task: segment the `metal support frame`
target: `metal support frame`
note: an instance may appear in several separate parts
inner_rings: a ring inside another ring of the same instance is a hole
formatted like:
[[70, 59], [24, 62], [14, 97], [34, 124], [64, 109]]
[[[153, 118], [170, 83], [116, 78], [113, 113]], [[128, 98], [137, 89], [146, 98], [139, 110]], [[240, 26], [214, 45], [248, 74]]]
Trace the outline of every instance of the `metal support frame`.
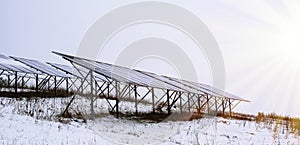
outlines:
[[[97, 99], [105, 99], [110, 107], [111, 111], [116, 113], [116, 117], [119, 118], [121, 108], [119, 108], [120, 101], [130, 101], [134, 103], [135, 110], [135, 114], [138, 115], [138, 105], [142, 104], [151, 105], [151, 109], [152, 113], [163, 110], [170, 114], [172, 113], [172, 107], [179, 106], [179, 112], [189, 111], [190, 113], [199, 112], [211, 113], [221, 111], [225, 113], [227, 109], [231, 115], [232, 111], [241, 101], [235, 99], [223, 97], [223, 96], [215, 93], [211, 90], [204, 90], [189, 82], [182, 83], [178, 80], [169, 78], [169, 80], [145, 72], [139, 71], [139, 73], [169, 86], [165, 88], [155, 84], [148, 86], [145, 82], [141, 83], [128, 79], [128, 81], [123, 81], [112, 76], [108, 76], [104, 72], [103, 74], [95, 68], [87, 67], [70, 58], [66, 55], [62, 57], [69, 61], [80, 74], [73, 77], [63, 77], [55, 76], [44, 73], [38, 74], [34, 74], [12, 71], [0, 70], [0, 76], [4, 76], [4, 72], [8, 72], [5, 75], [6, 78], [5, 83], [1, 83], [1, 91], [4, 88], [10, 92], [15, 92], [15, 93], [27, 91], [30, 82], [35, 87], [30, 89], [32, 90], [37, 93], [44, 92], [54, 93], [55, 97], [59, 91], [65, 89], [66, 93], [73, 92], [75, 93], [63, 113], [65, 113], [74, 100], [76, 95], [88, 96], [90, 100], [90, 104], [91, 114], [90, 118], [94, 119], [95, 108], [94, 104]], [[179, 87], [178, 83], [184, 85], [184, 88]], [[103, 76], [97, 78], [96, 75], [101, 75]], [[115, 104], [111, 103], [114, 99]], [[189, 91], [190, 88], [194, 91]], [[124, 76], [123, 79], [127, 80]]]

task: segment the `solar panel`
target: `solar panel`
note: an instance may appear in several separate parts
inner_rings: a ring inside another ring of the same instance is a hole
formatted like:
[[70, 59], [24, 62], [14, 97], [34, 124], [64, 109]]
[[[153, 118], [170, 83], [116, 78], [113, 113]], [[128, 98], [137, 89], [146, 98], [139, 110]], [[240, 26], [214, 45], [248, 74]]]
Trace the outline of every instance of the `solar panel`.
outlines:
[[94, 62], [85, 61], [81, 60], [75, 59], [76, 62], [82, 65], [82, 66], [91, 70], [94, 70], [96, 73], [97, 75], [97, 73], [106, 77], [111, 78], [112, 78], [118, 81], [123, 82], [129, 83], [129, 81], [125, 78], [117, 74], [114, 74], [108, 70], [97, 67], [96, 63]]
[[12, 57], [13, 59], [22, 63], [30, 67], [40, 71], [46, 74], [54, 76], [63, 77], [70, 77], [64, 73], [57, 70], [47, 65], [36, 60], [32, 60], [23, 58], [16, 57]]
[[24, 72], [35, 74], [42, 74], [42, 73], [30, 68], [21, 66], [18, 66], [18, 68]]
[[170, 81], [170, 80], [162, 76], [152, 73], [143, 71], [139, 71], [139, 72], [149, 76], [165, 83], [166, 84], [170, 85], [176, 88], [178, 88], [176, 89], [184, 92], [188, 92], [196, 94], [197, 94], [201, 93], [196, 90], [191, 88], [189, 88], [179, 83]]
[[55, 68], [64, 72], [68, 74], [71, 74], [77, 77], [78, 77], [82, 78], [81, 77], [78, 71], [75, 69], [73, 67], [61, 64], [47, 62], [47, 64], [48, 64]]
[[0, 69], [8, 71], [22, 72], [24, 73], [39, 74], [41, 73], [39, 72], [38, 72], [32, 69], [21, 66], [19, 66], [8, 64], [2, 64], [4, 63], [0, 64]]
[[[47, 64], [51, 65], [51, 66], [64, 72], [68, 74], [70, 74], [76, 77], [81, 78], [82, 78], [81, 74], [78, 71], [78, 70], [73, 67], [66, 65], [54, 63], [47, 62]], [[96, 74], [95, 73], [95, 78], [98, 80], [107, 81], [102, 75]], [[80, 71], [85, 72], [83, 73], [88, 73], [85, 71], [80, 69]]]
[[200, 83], [195, 83], [197, 84], [204, 88], [209, 89], [207, 90], [212, 90], [212, 91], [222, 95], [228, 98], [238, 100], [249, 101], [247, 100], [246, 100], [237, 96], [227, 92], [219, 89], [215, 87], [208, 85]]
[[1, 70], [10, 71], [14, 71], [16, 70], [12, 70], [8, 68], [3, 64], [0, 64], [0, 68]]
[[133, 70], [127, 68], [99, 62], [90, 60], [83, 59], [79, 59], [77, 58], [73, 59], [70, 57], [69, 59], [78, 63], [85, 67], [89, 67], [88, 68], [93, 70], [94, 68], [95, 72], [97, 72], [106, 76], [107, 77], [112, 78], [120, 82], [135, 84], [143, 86], [147, 86], [164, 89], [185, 91], [181, 89], [165, 83], [154, 78], [152, 78], [137, 71]]
[[206, 90], [217, 94], [217, 95], [232, 99], [236, 100], [240, 100], [244, 101], [249, 102], [249, 101], [242, 98], [236, 96], [232, 94], [225, 91], [219, 89], [212, 86], [200, 83], [192, 82], [184, 80], [183, 81], [188, 83], [192, 85]]
[[196, 94], [200, 94], [204, 93], [218, 97], [224, 97], [236, 100], [249, 101], [231, 94], [211, 86], [199, 83], [182, 80], [165, 76], [161, 76], [153, 73], [137, 70], [127, 68], [106, 63], [95, 61], [77, 57], [59, 53], [53, 52], [54, 53], [61, 56], [69, 61], [74, 62], [88, 69], [93, 70], [97, 73], [118, 81], [128, 83], [134, 83], [143, 86], [147, 86], [157, 88], [172, 90], [176, 91], [187, 92]]
[[100, 73], [101, 74], [105, 74], [103, 75], [110, 77], [108, 78], [112, 78], [116, 79], [121, 82], [132, 83], [138, 83], [134, 81], [131, 81], [127, 78], [123, 75], [125, 74], [118, 74], [114, 72], [112, 72], [112, 68], [104, 68], [100, 66], [100, 65], [93, 61], [81, 60], [77, 59], [77, 60], [82, 62], [87, 65], [89, 65], [96, 69], [96, 71]]
[[0, 54], [0, 58], [5, 59], [10, 59], [10, 58], [4, 55]]
[[136, 81], [144, 85], [145, 86], [151, 86], [151, 87], [167, 89], [172, 90], [178, 90], [185, 91], [180, 89], [182, 88], [174, 86], [166, 83], [162, 81], [152, 77], [140, 72], [141, 71], [134, 70], [124, 67], [113, 65], [107, 63], [97, 62], [97, 63], [100, 68], [100, 64], [104, 69], [109, 69], [114, 73], [118, 74], [122, 74], [123, 76], [128, 78], [128, 79]]
[[176, 78], [164, 76], [163, 77], [167, 78], [172, 81], [175, 82], [182, 84], [182, 85], [187, 87], [192, 88], [200, 92], [201, 92], [212, 95], [217, 97], [221, 97], [222, 96], [212, 91], [197, 87], [197, 86], [192, 85], [186, 81]]
[[[122, 82], [140, 85], [143, 86], [150, 86], [152, 87], [166, 89], [162, 82], [161, 84], [157, 83], [152, 83], [158, 80], [153, 79], [149, 85], [149, 79], [146, 81], [136, 79], [138, 78], [131, 77], [131, 74], [133, 74], [129, 72], [133, 70], [127, 69], [125, 72], [124, 70], [120, 71], [121, 68], [122, 70], [122, 67], [118, 67], [107, 64], [94, 61], [85, 59], [77, 58], [75, 58], [75, 57], [62, 54], [61, 56], [66, 59], [88, 69], [93, 70], [97, 73], [98, 73], [105, 76], [106, 77]], [[173, 90], [177, 89], [175, 88], [169, 88], [167, 89]]]
[[6, 67], [9, 71], [22, 72], [22, 70], [17, 67], [14, 67], [10, 65], [3, 64], [1, 64], [5, 66], [3, 67]]
[[[29, 78], [33, 78], [33, 76], [27, 75], [28, 74], [41, 74], [41, 73], [36, 71], [32, 69], [21, 66], [17, 66], [8, 64], [0, 64], [0, 70], [3, 70], [7, 72], [2, 74], [7, 75], [15, 75], [14, 71], [15, 72], [22, 72], [17, 75], [19, 76]], [[25, 72], [26, 74], [24, 74]]]

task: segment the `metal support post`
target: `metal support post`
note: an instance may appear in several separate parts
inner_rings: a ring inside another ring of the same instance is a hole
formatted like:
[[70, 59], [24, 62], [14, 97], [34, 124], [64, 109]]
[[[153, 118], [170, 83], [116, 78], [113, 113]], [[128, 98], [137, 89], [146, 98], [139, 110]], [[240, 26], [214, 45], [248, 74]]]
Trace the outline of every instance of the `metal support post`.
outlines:
[[91, 115], [90, 119], [93, 120], [94, 118], [94, 103], [93, 94], [94, 96], [93, 91], [94, 90], [93, 86], [94, 82], [93, 84], [93, 73], [91, 70], [90, 75], [90, 89], [91, 87], [90, 93], [91, 97], [90, 95], [91, 99]]
[[207, 112], [209, 115], [210, 111], [210, 105], [209, 107], [210, 102], [209, 104], [209, 99], [208, 94], [206, 94], [207, 104], [206, 102], [207, 106]]
[[137, 95], [138, 97], [137, 91], [137, 87], [135, 84], [134, 86], [135, 100], [135, 114], [138, 115], [138, 107], [137, 104], [138, 106]]
[[179, 92], [180, 102], [180, 107], [179, 105], [180, 111], [182, 114], [182, 107], [183, 109], [182, 104], [182, 92]]
[[36, 92], [38, 92], [38, 83], [39, 85], [38, 80], [39, 78], [37, 73], [36, 76]]
[[171, 114], [170, 101], [170, 97], [169, 90], [167, 90], [167, 111], [169, 115]]
[[116, 95], [116, 117], [119, 118], [119, 88], [118, 83], [119, 82], [115, 81]]
[[155, 113], [155, 99], [154, 88], [151, 88], [152, 94], [152, 112]]
[[225, 108], [224, 99], [222, 97], [222, 110], [223, 116], [225, 113]]
[[55, 97], [57, 94], [57, 78], [58, 77], [54, 76], [54, 89]]
[[231, 117], [232, 115], [232, 103], [230, 99], [229, 100], [229, 111]]
[[191, 112], [191, 108], [190, 99], [190, 94], [189, 92], [187, 98], [188, 96], [188, 108], [189, 114]]
[[[66, 93], [69, 94], [69, 81], [68, 80], [69, 78], [65, 78], [66, 80]], [[71, 79], [72, 78], [70, 78], [70, 79]]]
[[215, 100], [215, 110], [217, 114], [218, 112], [218, 105], [217, 107], [218, 103], [216, 96], [215, 98], [214, 96]]
[[16, 71], [15, 73], [15, 93], [17, 93], [18, 85], [18, 77], [17, 79], [18, 76]]

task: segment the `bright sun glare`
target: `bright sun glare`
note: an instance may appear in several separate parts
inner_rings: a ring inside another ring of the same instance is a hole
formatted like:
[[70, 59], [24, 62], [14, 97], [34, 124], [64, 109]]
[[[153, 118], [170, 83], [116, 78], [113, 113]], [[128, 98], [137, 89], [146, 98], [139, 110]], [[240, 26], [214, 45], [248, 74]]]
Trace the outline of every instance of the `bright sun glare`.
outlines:
[[[300, 1], [283, 1], [279, 4], [269, 3], [265, 1], [256, 1], [247, 3], [248, 5], [242, 8], [238, 7], [243, 12], [251, 16], [257, 20], [262, 20], [258, 22], [262, 25], [258, 27], [251, 25], [250, 29], [247, 32], [254, 37], [247, 47], [255, 47], [253, 49], [257, 55], [249, 56], [253, 62], [258, 61], [257, 65], [255, 69], [251, 70], [247, 76], [249, 76], [249, 82], [255, 85], [249, 94], [254, 96], [253, 103], [261, 104], [262, 99], [267, 100], [260, 106], [256, 106], [250, 109], [257, 110], [266, 110], [283, 113], [284, 114], [300, 115], [299, 109], [300, 95], [300, 25]], [[235, 5], [235, 1], [232, 5]], [[259, 4], [261, 7], [257, 7]], [[258, 9], [255, 11], [252, 9]], [[245, 82], [241, 81], [241, 84]]]
[[278, 64], [275, 64], [277, 68], [280, 71], [281, 75], [279, 78], [273, 78], [277, 80], [278, 80], [278, 86], [281, 86], [279, 85], [280, 83], [285, 87], [283, 88], [285, 93], [281, 95], [286, 100], [282, 100], [279, 107], [288, 109], [285, 111], [290, 112], [292, 108], [294, 110], [298, 110], [297, 107], [299, 104], [299, 98], [298, 94], [300, 93], [299, 88], [299, 84], [300, 80], [299, 76], [300, 70], [300, 30], [299, 26], [300, 23], [297, 23], [293, 21], [287, 21], [286, 23], [279, 28], [279, 32], [276, 41], [271, 43], [274, 43], [275, 50], [277, 51], [275, 56], [277, 61], [275, 62]]
[[300, 70], [300, 29], [299, 27], [300, 25], [297, 25], [297, 23], [288, 23], [286, 24], [280, 28], [280, 33], [279, 31], [277, 42], [274, 42], [276, 46], [278, 58], [290, 69], [296, 70]]

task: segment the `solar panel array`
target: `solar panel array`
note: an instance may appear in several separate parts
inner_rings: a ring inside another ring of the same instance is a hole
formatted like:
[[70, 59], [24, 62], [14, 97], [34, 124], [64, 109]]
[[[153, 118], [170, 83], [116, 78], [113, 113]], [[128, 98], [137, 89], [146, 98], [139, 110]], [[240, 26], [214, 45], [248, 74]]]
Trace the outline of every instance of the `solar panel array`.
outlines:
[[[150, 87], [168, 90], [177, 91], [196, 94], [207, 94], [212, 95], [218, 97], [223, 97], [231, 99], [245, 101], [249, 101], [209, 85], [189, 81], [171, 77], [158, 75], [154, 73], [132, 69], [124, 67], [96, 61], [64, 54], [56, 52], [52, 52], [61, 56], [65, 59], [82, 67], [95, 72], [94, 75], [97, 80], [104, 81], [108, 81], [107, 78], [115, 80], [119, 82], [132, 84], [146, 87]], [[66, 77], [70, 78], [70, 75], [80, 78], [85, 77], [80, 74], [82, 73], [87, 74], [88, 72], [86, 70], [72, 67], [70, 66], [54, 63], [48, 63], [49, 65], [43, 63], [36, 60], [34, 60], [16, 57], [12, 57], [10, 58], [4, 55], [0, 54], [0, 58], [5, 59], [13, 59], [22, 63], [30, 67], [24, 67], [24, 66], [0, 63], [0, 70], [19, 72], [25, 73], [36, 74], [43, 74], [43, 73], [54, 76], [62, 77]]]
[[205, 93], [211, 95], [218, 97], [223, 97], [231, 99], [245, 101], [249, 101], [242, 98], [236, 96], [229, 93], [208, 85], [203, 84], [180, 79], [163, 76], [152, 73], [128, 68], [110, 64], [86, 59], [68, 55], [56, 52], [52, 52], [61, 56], [65, 59], [80, 66], [104, 76], [117, 81], [127, 83], [134, 84], [142, 86], [157, 88], [168, 90], [186, 92], [188, 93], [201, 94]]
[[58, 69], [54, 69], [54, 68], [47, 65], [36, 60], [27, 59], [23, 58], [16, 57], [12, 57], [13, 59], [22, 63], [28, 66], [44, 73], [49, 75], [61, 77], [71, 77], [66, 74], [62, 72], [57, 70]]

